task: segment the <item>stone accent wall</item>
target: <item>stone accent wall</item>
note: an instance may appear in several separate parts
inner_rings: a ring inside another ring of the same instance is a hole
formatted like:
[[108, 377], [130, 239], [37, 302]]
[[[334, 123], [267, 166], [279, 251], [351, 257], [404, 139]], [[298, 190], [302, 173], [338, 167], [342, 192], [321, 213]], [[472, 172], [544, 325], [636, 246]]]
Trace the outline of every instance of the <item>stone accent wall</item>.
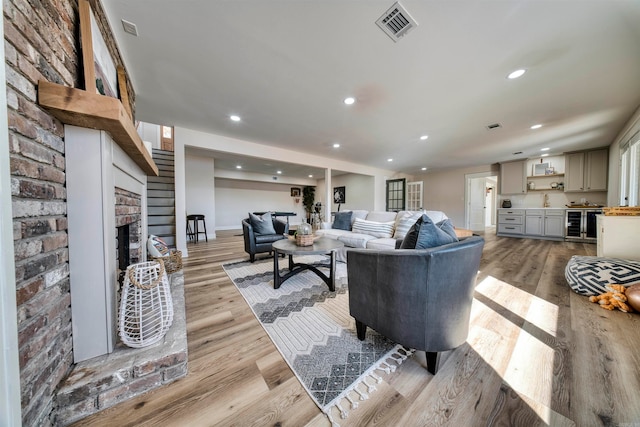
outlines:
[[[72, 87], [83, 87], [79, 53], [77, 0], [39, 1], [7, 0], [3, 3], [9, 143], [10, 152], [1, 154], [10, 156], [15, 262], [23, 425], [47, 426], [55, 422], [51, 417], [53, 396], [58, 385], [70, 370], [73, 360], [72, 350], [66, 207], [64, 129], [62, 124], [37, 105], [37, 80], [46, 80]], [[102, 25], [106, 22], [99, 2], [95, 1], [92, 6]], [[111, 33], [106, 29], [104, 37], [113, 52], [117, 52]]]

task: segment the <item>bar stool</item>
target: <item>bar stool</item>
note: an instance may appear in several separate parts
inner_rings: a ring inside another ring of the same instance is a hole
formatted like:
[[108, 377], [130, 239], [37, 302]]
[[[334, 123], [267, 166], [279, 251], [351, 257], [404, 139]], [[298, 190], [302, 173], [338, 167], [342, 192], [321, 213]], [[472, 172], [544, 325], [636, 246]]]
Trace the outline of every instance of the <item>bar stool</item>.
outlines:
[[[205, 215], [199, 214], [194, 214], [190, 215], [187, 215], [187, 230], [186, 230], [189, 240], [195, 240], [196, 244], [199, 240], [199, 234], [205, 234], [205, 241], [208, 242], [207, 233], [206, 228]], [[202, 224], [204, 231], [199, 231], [199, 221], [202, 221]]]

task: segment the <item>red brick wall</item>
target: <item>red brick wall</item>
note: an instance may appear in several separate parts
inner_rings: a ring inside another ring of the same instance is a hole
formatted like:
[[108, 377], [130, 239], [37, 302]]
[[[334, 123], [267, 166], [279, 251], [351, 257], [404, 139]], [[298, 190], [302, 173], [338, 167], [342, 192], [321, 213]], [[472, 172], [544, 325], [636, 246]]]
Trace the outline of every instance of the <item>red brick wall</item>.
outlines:
[[[34, 2], [19, 0], [7, 0], [3, 4], [4, 22], [6, 74], [12, 195], [14, 247], [15, 253], [20, 369], [23, 425], [40, 425], [56, 423], [52, 405], [55, 389], [68, 372], [73, 362], [67, 236], [64, 129], [60, 122], [37, 105], [37, 80], [46, 80], [72, 87], [82, 87], [79, 54], [77, 0], [41, 0]], [[92, 4], [102, 23], [102, 12], [98, 4]], [[104, 38], [113, 45], [112, 37]]]

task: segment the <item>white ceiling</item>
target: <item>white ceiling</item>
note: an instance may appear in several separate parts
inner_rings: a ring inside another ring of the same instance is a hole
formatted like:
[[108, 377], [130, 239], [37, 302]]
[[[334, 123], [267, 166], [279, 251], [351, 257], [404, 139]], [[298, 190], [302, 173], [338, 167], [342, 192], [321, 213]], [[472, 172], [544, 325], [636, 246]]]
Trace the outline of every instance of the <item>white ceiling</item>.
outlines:
[[[208, 0], [102, 0], [136, 92], [136, 116], [141, 121], [184, 127], [411, 174], [420, 173], [421, 167], [436, 168], [472, 166], [540, 155], [541, 148], [550, 146], [552, 155], [576, 149], [609, 145], [640, 104], [640, 0], [516, 0], [400, 1], [419, 25], [396, 44], [374, 24], [394, 1], [325, 0], [289, 1], [244, 0], [232, 1]], [[121, 18], [137, 24], [138, 38], [123, 32]], [[518, 80], [505, 79], [508, 72], [525, 67], [528, 72]], [[355, 96], [358, 102], [348, 107], [342, 102], [346, 96]], [[230, 114], [239, 114], [243, 120], [236, 124], [228, 119]], [[503, 127], [489, 132], [485, 126], [499, 122]], [[529, 127], [538, 122], [545, 126], [535, 131]], [[429, 135], [427, 142], [418, 140], [423, 133]], [[331, 147], [336, 141], [342, 145], [338, 150]]]

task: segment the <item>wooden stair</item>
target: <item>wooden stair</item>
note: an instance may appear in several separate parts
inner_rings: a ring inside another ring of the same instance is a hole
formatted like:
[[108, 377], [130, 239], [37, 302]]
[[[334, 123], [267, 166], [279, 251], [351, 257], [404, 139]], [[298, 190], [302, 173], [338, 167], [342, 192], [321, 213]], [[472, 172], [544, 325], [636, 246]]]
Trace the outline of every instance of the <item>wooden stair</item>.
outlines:
[[157, 149], [153, 149], [152, 154], [153, 159], [158, 168], [159, 176], [149, 176], [147, 182], [147, 192], [148, 226], [149, 234], [153, 234], [159, 237], [172, 247], [176, 245], [175, 191], [174, 172], [174, 152]]

